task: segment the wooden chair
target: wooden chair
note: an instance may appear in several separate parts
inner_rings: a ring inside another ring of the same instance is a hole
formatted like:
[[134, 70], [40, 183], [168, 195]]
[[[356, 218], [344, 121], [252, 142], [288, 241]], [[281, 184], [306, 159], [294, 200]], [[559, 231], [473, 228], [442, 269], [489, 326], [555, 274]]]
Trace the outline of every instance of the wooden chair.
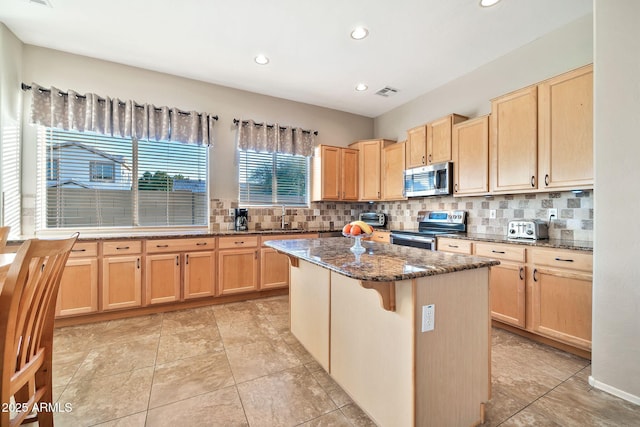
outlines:
[[[52, 351], [54, 314], [60, 280], [71, 249], [77, 238], [77, 233], [70, 238], [61, 240], [44, 240], [34, 239], [26, 241], [18, 251], [0, 291], [0, 330], [1, 382], [0, 393], [3, 410], [8, 407], [22, 409], [14, 415], [4, 410], [0, 412], [0, 427], [13, 427], [25, 422], [38, 422], [40, 427], [53, 426], [52, 397]], [[15, 405], [10, 403], [12, 396], [15, 400]]]
[[10, 230], [10, 226], [4, 226], [0, 227], [0, 253], [4, 253], [5, 251], [7, 241]]

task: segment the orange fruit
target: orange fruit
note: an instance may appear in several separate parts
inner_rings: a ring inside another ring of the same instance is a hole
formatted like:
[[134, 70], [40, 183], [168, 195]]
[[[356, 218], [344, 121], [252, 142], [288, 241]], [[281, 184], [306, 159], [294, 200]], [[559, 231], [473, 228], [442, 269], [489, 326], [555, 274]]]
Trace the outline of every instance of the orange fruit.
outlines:
[[360, 235], [362, 232], [361, 227], [357, 225], [353, 225], [351, 228], [351, 235], [356, 236], [356, 235]]
[[343, 227], [342, 232], [345, 234], [350, 234], [352, 226], [350, 225], [352, 224], [347, 224]]

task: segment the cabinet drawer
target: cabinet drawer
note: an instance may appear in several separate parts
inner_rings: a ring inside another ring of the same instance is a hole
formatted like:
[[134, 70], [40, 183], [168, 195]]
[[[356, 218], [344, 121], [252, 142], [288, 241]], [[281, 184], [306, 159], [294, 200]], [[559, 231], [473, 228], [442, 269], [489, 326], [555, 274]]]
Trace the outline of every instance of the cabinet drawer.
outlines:
[[196, 238], [174, 239], [161, 239], [157, 240], [155, 239], [146, 241], [146, 247], [147, 253], [157, 253], [178, 252], [187, 251], [210, 250], [215, 249], [215, 237], [208, 237], [206, 238]]
[[437, 250], [440, 251], [451, 252], [470, 255], [472, 252], [472, 242], [464, 240], [457, 239], [443, 238], [437, 238]]
[[307, 239], [318, 238], [318, 233], [303, 233], [299, 234], [295, 233], [293, 234], [273, 235], [269, 235], [261, 236], [261, 243], [263, 246], [266, 241], [275, 240], [301, 239]]
[[390, 232], [380, 231], [374, 231], [373, 235], [370, 240], [383, 243], [390, 243]]
[[485, 257], [493, 258], [501, 260], [506, 260], [524, 263], [525, 261], [525, 248], [517, 245], [508, 245], [485, 243], [476, 243], [475, 248], [475, 255]]
[[592, 272], [593, 268], [592, 263], [592, 253], [583, 253], [575, 251], [567, 251], [548, 249], [531, 249], [531, 262], [536, 265], [544, 265], [552, 267]]
[[254, 235], [255, 236], [250, 236], [243, 236], [223, 237], [219, 238], [218, 244], [220, 249], [242, 248], [247, 247], [257, 247], [259, 237]]
[[98, 242], [78, 242], [74, 244], [74, 245], [69, 255], [70, 258], [83, 257], [96, 257], [98, 253]]
[[142, 241], [136, 240], [128, 240], [124, 241], [115, 241], [103, 242], [103, 255], [107, 256], [108, 255], [137, 254], [142, 252]]

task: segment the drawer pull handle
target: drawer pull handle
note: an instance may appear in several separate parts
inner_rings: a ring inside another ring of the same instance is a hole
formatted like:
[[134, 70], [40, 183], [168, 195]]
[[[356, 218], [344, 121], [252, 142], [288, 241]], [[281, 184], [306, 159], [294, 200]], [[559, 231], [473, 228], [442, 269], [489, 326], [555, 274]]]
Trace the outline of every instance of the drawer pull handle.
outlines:
[[236, 241], [233, 243], [238, 244], [243, 244], [246, 242], [242, 241]]
[[505, 252], [503, 251], [492, 250], [492, 253], [501, 254], [505, 254]]
[[157, 248], [167, 248], [170, 246], [168, 245], [156, 245]]
[[538, 281], [537, 276], [537, 269], [534, 269], [533, 274], [533, 279], [536, 283]]
[[72, 249], [71, 253], [72, 252], [84, 252], [87, 250], [85, 249]]
[[196, 243], [196, 246], [206, 246], [207, 244], [207, 242], [200, 242]]
[[572, 259], [564, 259], [557, 257], [556, 256], [555, 261], [568, 262], [574, 262], [574, 260]]
[[519, 272], [519, 276], [520, 280], [524, 280], [524, 268], [522, 267], [520, 267]]
[[457, 245], [448, 244], [448, 247], [453, 248], [459, 248], [459, 246]]
[[116, 247], [117, 250], [127, 250], [131, 248], [129, 246], [125, 246], [123, 247]]

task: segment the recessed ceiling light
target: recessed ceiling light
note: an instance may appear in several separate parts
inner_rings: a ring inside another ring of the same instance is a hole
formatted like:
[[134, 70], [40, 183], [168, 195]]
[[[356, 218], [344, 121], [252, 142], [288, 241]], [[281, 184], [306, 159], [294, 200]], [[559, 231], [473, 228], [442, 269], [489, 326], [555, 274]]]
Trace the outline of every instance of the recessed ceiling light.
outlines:
[[368, 35], [368, 31], [366, 28], [362, 27], [356, 27], [351, 33], [351, 38], [355, 39], [356, 40], [360, 40], [366, 38]]
[[367, 85], [363, 83], [359, 83], [355, 88], [356, 91], [365, 91], [369, 88], [368, 87]]
[[499, 2], [501, 0], [480, 0], [480, 6], [483, 7], [489, 7], [493, 6]]
[[269, 63], [269, 58], [267, 57], [263, 54], [258, 54], [254, 59], [257, 64], [261, 65], [265, 65]]

